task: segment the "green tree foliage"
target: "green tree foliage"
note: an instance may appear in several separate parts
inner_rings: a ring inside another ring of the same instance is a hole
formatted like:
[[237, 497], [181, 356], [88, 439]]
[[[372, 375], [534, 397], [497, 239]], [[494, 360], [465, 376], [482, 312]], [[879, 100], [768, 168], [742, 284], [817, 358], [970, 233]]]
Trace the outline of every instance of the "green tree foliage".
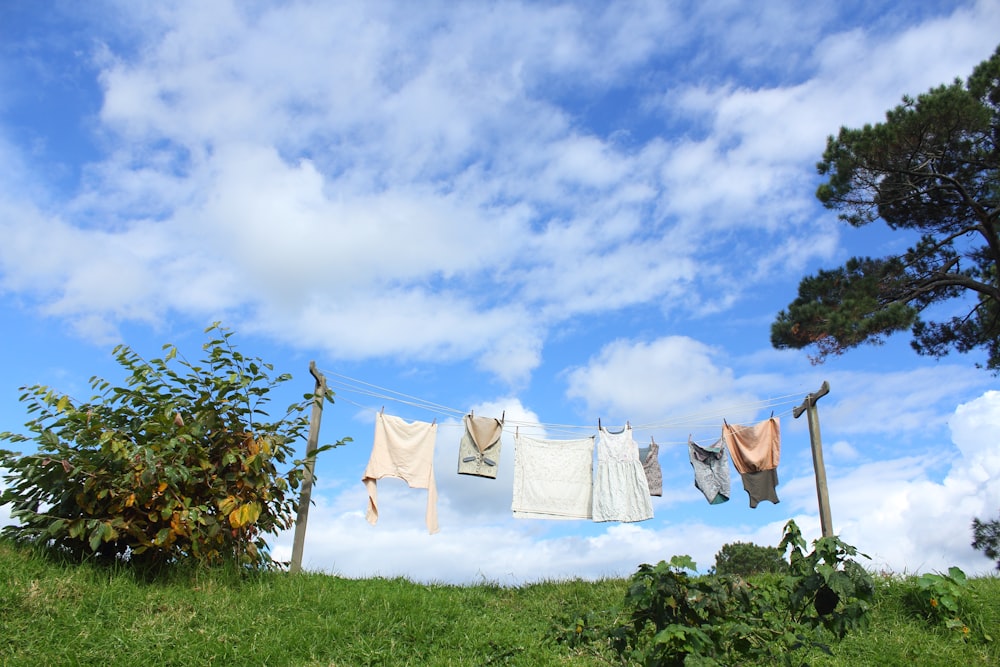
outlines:
[[[905, 252], [880, 258], [854, 257], [838, 268], [822, 271], [801, 281], [796, 299], [776, 317], [770, 338], [775, 348], [814, 348], [816, 362], [863, 344], [880, 344], [892, 333], [911, 329], [913, 349], [922, 354], [940, 357], [952, 350], [967, 352], [977, 349], [987, 352], [987, 368], [1000, 373], [1000, 47], [991, 58], [978, 65], [965, 84], [960, 81], [933, 89], [917, 98], [903, 97], [903, 103], [887, 113], [885, 122], [856, 129], [842, 128], [837, 136], [831, 136], [817, 171], [829, 180], [819, 186], [816, 197], [849, 224], [858, 228], [880, 219], [891, 229], [914, 233], [917, 242]], [[924, 319], [930, 305], [951, 301], [962, 313], [942, 321]]]
[[[31, 435], [1, 433], [0, 438], [12, 442], [35, 441], [38, 450], [25, 455], [1, 450], [6, 483], [0, 503], [10, 503], [16, 524], [4, 527], [4, 533], [18, 541], [35, 543], [81, 558], [128, 562], [147, 567], [183, 561], [212, 564], [228, 561], [255, 568], [273, 567], [265, 537], [292, 526], [297, 508], [296, 490], [303, 477], [305, 461], [291, 461], [295, 444], [309, 427], [305, 411], [315, 399], [333, 401], [332, 391], [322, 398], [307, 394], [273, 422], [265, 411], [272, 389], [292, 378], [287, 373], [271, 378], [272, 366], [235, 350], [229, 331], [216, 324], [206, 330], [216, 336], [202, 347], [206, 357], [196, 365], [179, 356], [175, 346], [164, 345], [165, 356], [146, 361], [127, 346], [117, 346], [113, 355], [128, 374], [125, 386], [116, 387], [97, 377], [90, 379], [96, 395], [83, 403], [41, 385], [24, 388], [20, 399], [33, 417], [25, 424]], [[317, 451], [344, 444], [346, 439]]]
[[975, 517], [972, 522], [973, 538], [972, 545], [974, 549], [981, 551], [986, 557], [996, 561], [997, 570], [1000, 570], [1000, 519], [995, 519], [988, 521], [983, 521]]
[[771, 573], [782, 574], [787, 572], [788, 565], [783, 558], [783, 551], [776, 547], [761, 546], [751, 543], [736, 542], [725, 544], [715, 556], [714, 574], [746, 576], [764, 573]]

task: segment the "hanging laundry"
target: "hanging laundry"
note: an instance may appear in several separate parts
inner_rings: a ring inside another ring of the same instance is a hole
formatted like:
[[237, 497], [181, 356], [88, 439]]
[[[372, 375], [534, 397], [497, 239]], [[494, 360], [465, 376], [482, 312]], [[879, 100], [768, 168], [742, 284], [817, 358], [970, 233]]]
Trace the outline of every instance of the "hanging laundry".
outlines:
[[459, 450], [458, 473], [496, 479], [500, 460], [503, 421], [494, 418], [476, 417], [470, 414], [465, 416], [463, 420], [465, 431], [460, 441]]
[[426, 514], [426, 524], [431, 534], [438, 532], [437, 504], [437, 492], [433, 470], [433, 462], [437, 424], [417, 421], [408, 422], [398, 417], [379, 413], [376, 417], [374, 441], [371, 456], [362, 478], [368, 493], [368, 506], [366, 516], [369, 523], [375, 525], [378, 519], [377, 480], [387, 477], [403, 479], [411, 488], [428, 489], [428, 500]]
[[735, 467], [741, 475], [744, 488], [748, 493], [750, 500], [750, 507], [755, 508], [760, 501], [767, 500], [773, 503], [779, 503], [775, 488], [778, 484], [777, 469], [780, 458], [780, 424], [778, 418], [772, 417], [753, 426], [732, 426], [723, 421], [723, 436]]
[[514, 457], [514, 483], [512, 509], [514, 518], [575, 519], [592, 519], [592, 512], [594, 439], [556, 440], [538, 439], [516, 434]]
[[649, 446], [639, 448], [639, 457], [645, 473], [648, 485], [650, 496], [662, 496], [662, 472], [658, 457], [658, 445], [652, 438]]
[[627, 425], [621, 432], [611, 432], [601, 426], [597, 449], [597, 468], [595, 476], [593, 511], [593, 521], [611, 521], [634, 522], [646, 520], [654, 517], [648, 484], [642, 463], [639, 458], [638, 446], [633, 439], [631, 427]]
[[777, 469], [741, 473], [744, 489], [748, 492], [750, 507], [755, 508], [761, 501], [766, 500], [776, 504], [780, 502], [775, 491], [778, 483]]
[[711, 505], [726, 503], [730, 498], [730, 477], [727, 453], [724, 439], [720, 437], [715, 443], [706, 447], [699, 446], [689, 437], [688, 443], [689, 451], [689, 459], [694, 471], [694, 484], [704, 495]]

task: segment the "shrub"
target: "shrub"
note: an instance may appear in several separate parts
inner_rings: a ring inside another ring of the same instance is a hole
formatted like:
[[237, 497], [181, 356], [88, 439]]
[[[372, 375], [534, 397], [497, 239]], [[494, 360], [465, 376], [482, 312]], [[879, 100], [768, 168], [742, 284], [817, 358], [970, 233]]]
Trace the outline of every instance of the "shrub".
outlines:
[[868, 623], [870, 606], [874, 596], [874, 579], [852, 556], [869, 557], [834, 536], [819, 538], [813, 542], [813, 551], [804, 554], [806, 543], [794, 521], [788, 521], [779, 549], [789, 550], [789, 575], [785, 577], [784, 587], [788, 593], [788, 604], [792, 621], [812, 627], [822, 626], [840, 639], [850, 630], [862, 627]]
[[968, 634], [969, 630], [960, 617], [960, 607], [963, 595], [967, 592], [967, 578], [962, 569], [952, 566], [947, 574], [937, 573], [925, 573], [916, 579], [917, 589], [918, 608], [930, 621], [944, 625], [948, 628]]
[[955, 638], [965, 641], [982, 642], [992, 642], [993, 638], [990, 633], [994, 631], [976, 611], [979, 601], [965, 573], [959, 567], [951, 566], [946, 573], [925, 573], [913, 579], [915, 586], [908, 600], [910, 608], [920, 617], [925, 619], [933, 625], [941, 626], [955, 633]]
[[805, 543], [795, 522], [789, 520], [778, 552], [790, 551], [784, 578], [764, 577], [749, 581], [737, 576], [724, 575], [690, 576], [697, 568], [688, 556], [677, 556], [654, 565], [643, 564], [631, 578], [625, 600], [626, 621], [600, 631], [587, 623], [596, 615], [578, 614], [574, 626], [564, 628], [557, 638], [573, 645], [595, 641], [603, 634], [623, 663], [663, 666], [678, 665], [763, 664], [791, 664], [794, 651], [807, 646], [827, 650], [828, 638], [842, 638], [848, 631], [866, 624], [875, 587], [871, 576], [850, 557], [859, 555], [856, 549], [831, 536], [816, 540], [812, 552], [804, 553]]
[[783, 558], [783, 551], [776, 547], [761, 546], [751, 543], [736, 542], [724, 545], [715, 556], [715, 565], [713, 569], [714, 574], [747, 576], [765, 573], [785, 574], [788, 570], [788, 565]]
[[[294, 493], [303, 477], [305, 461], [288, 462], [309, 424], [305, 411], [317, 397], [308, 394], [273, 423], [264, 409], [274, 388], [292, 378], [287, 373], [270, 378], [271, 365], [239, 353], [230, 341], [232, 334], [217, 323], [205, 330], [217, 336], [202, 346], [206, 357], [198, 364], [187, 362], [170, 343], [162, 359], [144, 360], [126, 345], [114, 348], [115, 360], [129, 373], [123, 388], [98, 378], [90, 379], [96, 395], [83, 403], [40, 384], [24, 388], [20, 399], [33, 417], [26, 425], [30, 436], [3, 432], [0, 440], [37, 443], [36, 453], [0, 452], [7, 482], [0, 503], [12, 503], [11, 516], [20, 523], [4, 527], [3, 532], [17, 541], [32, 542], [77, 557], [153, 566], [182, 561], [211, 564], [230, 561], [254, 568], [274, 567], [264, 537], [292, 526], [298, 505]], [[346, 439], [319, 451], [344, 444]]]

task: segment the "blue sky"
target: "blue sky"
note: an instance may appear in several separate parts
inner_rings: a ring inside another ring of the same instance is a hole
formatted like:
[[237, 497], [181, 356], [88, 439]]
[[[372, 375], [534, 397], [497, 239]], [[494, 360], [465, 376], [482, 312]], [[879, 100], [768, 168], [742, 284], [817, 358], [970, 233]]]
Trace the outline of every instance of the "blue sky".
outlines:
[[[421, 581], [522, 583], [547, 578], [628, 575], [640, 564], [689, 553], [704, 570], [727, 541], [777, 545], [784, 522], [793, 517], [811, 540], [820, 534], [807, 427], [790, 412], [826, 380], [832, 388], [819, 407], [835, 531], [873, 558], [871, 567], [898, 572], [930, 571], [956, 564], [971, 572], [988, 572], [992, 564], [970, 548], [970, 519], [1000, 510], [1000, 388], [974, 353], [935, 360], [915, 356], [905, 336], [813, 366], [804, 352], [772, 350], [769, 323], [794, 298], [800, 277], [858, 254], [878, 255], [904, 248], [911, 239], [876, 227], [851, 231], [815, 201], [816, 163], [837, 128], [879, 121], [903, 97], [967, 75], [998, 46], [1000, 2], [696, 2], [570, 3], [220, 2], [8, 2], [0, 6], [0, 258], [0, 420], [13, 430], [26, 420], [17, 387], [38, 383], [87, 398], [92, 374], [119, 380], [110, 349], [121, 341], [150, 356], [168, 341], [195, 357], [213, 320], [231, 327], [241, 350], [295, 376], [288, 399], [311, 390], [310, 359], [327, 374], [338, 400], [324, 415], [322, 440], [354, 439], [319, 461], [304, 560], [307, 568], [353, 577], [402, 575]], [[558, 438], [597, 434], [597, 422], [633, 426], [638, 442], [659, 442], [665, 494], [653, 501], [655, 519], [631, 525], [512, 519], [513, 427]], [[751, 509], [734, 470], [732, 501], [711, 507], [694, 485], [685, 442], [717, 439], [723, 422], [752, 424], [773, 412], [782, 419], [781, 502]], [[375, 527], [365, 523], [362, 473], [371, 450], [374, 413], [381, 408], [406, 419], [439, 422], [436, 464], [441, 532], [429, 536], [423, 524], [424, 493], [391, 479], [380, 484], [381, 518]], [[455, 475], [461, 415], [470, 410], [509, 422], [497, 481]], [[292, 536], [280, 535], [274, 553], [287, 559]]]

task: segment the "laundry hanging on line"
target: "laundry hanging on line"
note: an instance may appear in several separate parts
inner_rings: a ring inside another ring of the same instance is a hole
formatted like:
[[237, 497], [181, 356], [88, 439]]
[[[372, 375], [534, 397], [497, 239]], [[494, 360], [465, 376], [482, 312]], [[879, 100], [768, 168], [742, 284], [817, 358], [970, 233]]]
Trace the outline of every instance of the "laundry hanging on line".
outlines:
[[703, 494], [710, 504], [715, 505], [727, 502], [730, 498], [730, 481], [729, 466], [725, 442], [722, 436], [714, 443], [703, 448], [693, 441], [689, 435], [688, 443], [689, 457], [694, 473], [694, 484]]
[[404, 480], [411, 488], [428, 489], [428, 495], [425, 524], [431, 534], [438, 532], [437, 503], [437, 490], [434, 476], [433, 461], [437, 429], [436, 422], [430, 423], [419, 421], [408, 422], [401, 418], [380, 412], [376, 416], [373, 449], [362, 479], [368, 493], [367, 521], [373, 525], [377, 523], [379, 512], [377, 500], [377, 481], [386, 477], [394, 477]]
[[752, 426], [733, 426], [724, 421], [723, 426], [723, 435], [734, 465], [741, 476], [744, 488], [748, 494], [751, 508], [756, 508], [759, 502], [766, 500], [776, 504], [780, 502], [776, 493], [778, 483], [777, 469], [780, 459], [780, 421], [773, 416]]
[[636, 522], [654, 518], [646, 474], [639, 457], [638, 447], [633, 438], [631, 426], [627, 425], [622, 431], [614, 432], [599, 426], [599, 439], [597, 443], [597, 467], [594, 484], [593, 505], [593, 519], [600, 522], [607, 521]]
[[[641, 449], [634, 441], [630, 424], [615, 433], [598, 424], [599, 440], [594, 437], [558, 440], [533, 438], [515, 433], [515, 459], [512, 511], [515, 518], [579, 519], [628, 522], [643, 521], [654, 517], [650, 496], [662, 495], [662, 473], [658, 459], [658, 444], [651, 438], [650, 446]], [[730, 499], [727, 451], [740, 473], [753, 509], [764, 499], [777, 504], [777, 463], [780, 459], [780, 423], [774, 416], [753, 426], [731, 426], [723, 419], [723, 436], [711, 446], [701, 447], [688, 438], [689, 459], [695, 471], [695, 485], [711, 504], [722, 504]], [[385, 477], [398, 477], [411, 487], [428, 489], [427, 528], [432, 534], [438, 531], [433, 460], [437, 430], [436, 422], [408, 421], [382, 412], [377, 415], [372, 454], [362, 479], [368, 491], [369, 501], [366, 517], [373, 526], [378, 521], [377, 481]], [[458, 473], [495, 479], [499, 466], [504, 420], [468, 415], [462, 419], [463, 434], [459, 444]], [[592, 457], [597, 450], [596, 474]]]
[[458, 473], [496, 479], [498, 472], [502, 445], [503, 421], [495, 418], [476, 417], [470, 413], [463, 418], [464, 431], [459, 446]]
[[662, 497], [662, 470], [658, 459], [659, 448], [658, 444], [651, 438], [651, 443], [647, 446], [639, 448], [639, 456], [646, 476], [649, 494], [651, 496]]
[[592, 519], [594, 437], [569, 440], [555, 440], [535, 438], [515, 433], [514, 468], [514, 480], [512, 508], [514, 518], [573, 519]]

